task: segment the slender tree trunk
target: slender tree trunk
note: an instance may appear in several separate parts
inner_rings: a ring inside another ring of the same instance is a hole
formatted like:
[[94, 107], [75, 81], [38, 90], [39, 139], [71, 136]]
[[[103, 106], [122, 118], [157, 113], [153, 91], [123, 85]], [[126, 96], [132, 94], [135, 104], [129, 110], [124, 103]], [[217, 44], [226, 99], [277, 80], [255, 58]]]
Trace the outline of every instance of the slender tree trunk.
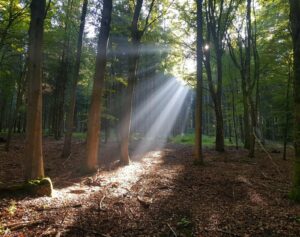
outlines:
[[0, 132], [2, 132], [2, 131], [4, 127], [4, 126], [5, 110], [7, 101], [4, 95], [2, 96], [3, 98], [0, 102], [1, 102], [0, 117]]
[[43, 29], [45, 10], [45, 0], [32, 0], [30, 7], [31, 11], [31, 17], [29, 33], [29, 46], [28, 53], [29, 57], [28, 62], [28, 98], [26, 136], [24, 162], [25, 166], [25, 180], [39, 178], [44, 176], [43, 158], [42, 149], [42, 73], [42, 53], [43, 33]]
[[107, 48], [110, 29], [111, 18], [112, 8], [112, 0], [104, 0], [102, 12], [101, 27], [98, 39], [97, 51], [96, 66], [94, 80], [91, 102], [89, 110], [88, 120], [87, 145], [87, 156], [85, 166], [86, 171], [91, 172], [95, 171], [97, 169], [98, 161], [98, 156], [100, 133], [101, 105], [102, 105], [102, 96], [105, 74], [106, 63], [107, 59]]
[[294, 114], [295, 116], [294, 133], [295, 131], [294, 138], [295, 153], [294, 176], [293, 189], [291, 193], [293, 198], [298, 201], [300, 201], [300, 4], [299, 0], [289, 0], [290, 4], [290, 19], [292, 31], [293, 46], [294, 58], [294, 62], [293, 66], [294, 70]]
[[216, 148], [215, 146], [216, 151], [223, 152], [224, 150], [224, 131], [223, 116], [221, 104], [222, 103], [218, 100], [219, 101], [215, 106], [216, 124]]
[[124, 165], [128, 165], [130, 160], [128, 147], [129, 149], [130, 135], [131, 120], [132, 112], [132, 107], [134, 90], [134, 86], [136, 82], [136, 72], [138, 64], [139, 52], [140, 43], [139, 40], [133, 39], [134, 40], [132, 44], [133, 46], [133, 55], [129, 60], [129, 70], [128, 83], [125, 94], [124, 110], [123, 112], [121, 128], [121, 161]]
[[80, 26], [77, 43], [77, 49], [75, 66], [74, 71], [74, 77], [72, 83], [72, 88], [70, 97], [70, 101], [67, 114], [66, 121], [66, 130], [62, 155], [62, 157], [68, 157], [71, 153], [71, 146], [73, 129], [74, 121], [74, 115], [76, 100], [76, 95], [77, 85], [79, 77], [80, 64], [82, 48], [83, 35], [84, 31], [85, 23], [85, 19], [87, 11], [88, 0], [84, 0], [82, 8], [82, 10]]
[[236, 149], [238, 150], [239, 149], [238, 138], [237, 127], [236, 120], [237, 116], [236, 115], [235, 100], [234, 90], [231, 91], [232, 97], [232, 113], [233, 125], [235, 140]]
[[286, 156], [287, 144], [289, 128], [290, 112], [290, 107], [289, 103], [290, 97], [290, 93], [291, 75], [291, 71], [290, 67], [291, 67], [289, 64], [288, 80], [287, 84], [286, 97], [286, 105], [285, 118], [284, 135], [283, 159], [284, 160], [286, 160]]
[[60, 66], [59, 67], [58, 74], [56, 79], [54, 97], [55, 95], [55, 101], [53, 111], [54, 120], [53, 129], [54, 136], [58, 141], [62, 137], [64, 128], [64, 120], [65, 92], [67, 83], [69, 76], [69, 70], [70, 56], [69, 58], [70, 50], [70, 40], [71, 36], [70, 31], [70, 24], [71, 22], [70, 17], [73, 5], [73, 0], [67, 0], [67, 6], [64, 31], [64, 37], [62, 53]]
[[203, 164], [204, 158], [203, 160], [202, 145], [202, 101], [203, 71], [203, 36], [203, 17], [202, 13], [203, 1], [201, 0], [196, 0], [197, 4], [197, 76], [196, 99], [196, 106], [195, 121], [196, 125], [195, 132], [195, 161], [201, 163], [199, 164]]
[[133, 97], [134, 87], [136, 82], [137, 74], [137, 68], [139, 59], [139, 55], [140, 41], [142, 36], [144, 32], [140, 31], [138, 28], [138, 22], [142, 7], [143, 3], [143, 0], [138, 0], [135, 7], [131, 28], [131, 39], [132, 55], [129, 60], [128, 83], [125, 94], [123, 113], [120, 131], [121, 139], [121, 146], [120, 144], [121, 152], [121, 161], [124, 165], [128, 165], [130, 160], [129, 153], [130, 130], [131, 124], [131, 120]]
[[19, 110], [22, 103], [22, 99], [24, 91], [25, 83], [25, 79], [26, 75], [27, 65], [25, 65], [20, 76], [20, 78], [17, 84], [17, 95], [15, 108], [13, 112], [11, 122], [10, 120], [8, 131], [5, 149], [7, 151], [9, 151], [11, 140], [12, 134], [18, 118], [19, 116]]
[[253, 0], [247, 0], [247, 17], [246, 15], [247, 23], [247, 36], [246, 53], [245, 59], [246, 73], [247, 96], [247, 102], [249, 106], [250, 112], [251, 113], [247, 116], [250, 116], [250, 124], [249, 122], [250, 129], [249, 152], [248, 156], [250, 157], [254, 157], [255, 147], [255, 140], [254, 131], [256, 124], [256, 115], [254, 111], [255, 109], [252, 97], [253, 85], [252, 87], [253, 82], [251, 78], [251, 60], [252, 38], [252, 34], [251, 13], [251, 1]]
[[216, 151], [222, 152], [225, 150], [224, 147], [224, 124], [222, 106], [222, 80], [223, 76], [222, 63], [222, 49], [220, 48], [221, 42], [218, 49], [216, 53], [217, 61], [217, 99], [217, 103], [216, 108], [217, 106], [216, 113]]

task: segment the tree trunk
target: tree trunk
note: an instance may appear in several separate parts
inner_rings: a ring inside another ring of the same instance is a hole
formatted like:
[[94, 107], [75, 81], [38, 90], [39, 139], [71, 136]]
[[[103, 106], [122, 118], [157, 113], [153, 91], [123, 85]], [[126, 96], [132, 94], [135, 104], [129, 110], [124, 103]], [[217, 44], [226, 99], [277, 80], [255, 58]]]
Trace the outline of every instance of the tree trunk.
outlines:
[[140, 44], [139, 40], [132, 42], [133, 48], [133, 56], [130, 58], [129, 63], [129, 70], [128, 83], [125, 94], [125, 98], [123, 114], [122, 118], [121, 131], [121, 161], [124, 165], [128, 165], [130, 160], [128, 147], [129, 149], [130, 133], [131, 122], [132, 108], [133, 96], [134, 92], [134, 88], [136, 81], [136, 74], [138, 62], [139, 54], [139, 50]]
[[224, 150], [224, 131], [223, 116], [221, 104], [221, 102], [218, 102], [215, 106], [216, 124], [216, 142], [215, 147], [216, 151], [223, 152]]
[[11, 122], [10, 120], [9, 125], [7, 137], [5, 149], [7, 151], [9, 151], [11, 140], [12, 135], [15, 127], [16, 125], [17, 120], [19, 116], [19, 110], [22, 103], [23, 94], [24, 92], [26, 72], [27, 68], [27, 64], [25, 62], [25, 65], [23, 69], [17, 84], [17, 95], [15, 108], [13, 112]]
[[29, 33], [28, 66], [28, 97], [27, 118], [26, 131], [25, 154], [24, 158], [25, 170], [25, 179], [36, 179], [44, 176], [43, 158], [42, 149], [42, 70], [42, 53], [43, 33], [43, 29], [45, 10], [45, 0], [32, 0], [30, 7], [31, 11], [31, 17]]
[[232, 97], [232, 113], [233, 125], [235, 140], [236, 149], [238, 150], [239, 149], [238, 138], [237, 128], [236, 119], [237, 118], [236, 114], [235, 101], [234, 90], [231, 91]]
[[202, 70], [203, 53], [202, 49], [203, 47], [203, 23], [202, 8], [203, 4], [202, 0], [196, 0], [197, 4], [197, 77], [196, 98], [196, 106], [195, 121], [196, 125], [195, 132], [195, 161], [203, 165], [202, 142], [202, 98], [203, 74]]
[[290, 93], [291, 75], [291, 65], [289, 65], [288, 80], [287, 84], [286, 97], [286, 105], [285, 118], [284, 135], [283, 159], [284, 160], [286, 160], [286, 156], [287, 144], [289, 128], [290, 114], [290, 102], [289, 104], [290, 97]]
[[130, 129], [131, 125], [131, 121], [132, 107], [134, 87], [136, 82], [137, 74], [137, 70], [139, 55], [140, 42], [143, 32], [138, 30], [138, 22], [142, 7], [143, 0], [138, 0], [135, 7], [131, 28], [131, 38], [132, 56], [130, 56], [129, 60], [128, 83], [125, 94], [125, 98], [121, 126], [120, 130], [121, 140], [121, 146], [120, 144], [121, 152], [121, 161], [124, 165], [128, 165], [130, 160], [129, 153]]
[[53, 109], [52, 113], [54, 117], [53, 124], [53, 128], [54, 138], [58, 140], [62, 137], [64, 128], [64, 120], [65, 92], [67, 83], [69, 76], [69, 66], [70, 60], [69, 56], [70, 46], [70, 40], [71, 36], [70, 31], [70, 14], [72, 10], [73, 0], [67, 0], [67, 10], [65, 19], [64, 36], [63, 47], [62, 52], [61, 61], [56, 79], [54, 95], [55, 97]]
[[291, 193], [293, 199], [300, 201], [300, 4], [299, 0], [290, 0], [290, 19], [292, 31], [293, 46], [294, 58], [294, 62], [293, 66], [294, 70], [294, 108], [295, 120], [294, 129], [295, 133], [294, 138], [295, 153], [294, 176], [293, 189]]
[[92, 172], [97, 169], [98, 161], [99, 140], [100, 136], [100, 122], [101, 114], [102, 98], [102, 94], [104, 82], [107, 57], [107, 48], [110, 29], [111, 16], [112, 8], [112, 0], [104, 0], [102, 12], [101, 27], [98, 39], [97, 52], [96, 65], [94, 81], [91, 102], [89, 110], [88, 118], [87, 145], [87, 156], [85, 166], [86, 172]]
[[78, 36], [77, 47], [76, 59], [74, 71], [74, 77], [72, 83], [72, 88], [70, 97], [70, 101], [67, 114], [66, 121], [66, 130], [62, 155], [62, 157], [67, 157], [70, 155], [71, 151], [71, 146], [73, 129], [74, 119], [74, 115], [76, 100], [76, 93], [77, 85], [79, 77], [80, 64], [82, 48], [83, 35], [84, 31], [85, 23], [85, 19], [87, 11], [88, 0], [84, 0], [82, 8], [80, 27]]

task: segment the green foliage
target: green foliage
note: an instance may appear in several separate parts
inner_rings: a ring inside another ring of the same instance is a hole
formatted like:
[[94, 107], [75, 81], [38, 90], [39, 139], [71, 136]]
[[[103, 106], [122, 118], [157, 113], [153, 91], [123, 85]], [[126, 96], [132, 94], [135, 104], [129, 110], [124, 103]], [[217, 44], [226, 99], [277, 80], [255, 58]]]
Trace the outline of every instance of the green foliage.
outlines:
[[[172, 138], [171, 137], [171, 142], [174, 143], [181, 144], [194, 145], [195, 141], [195, 137], [194, 133], [189, 133], [191, 134], [178, 135]], [[202, 135], [202, 142], [203, 146], [212, 147], [215, 145], [215, 138], [212, 136]], [[225, 145], [230, 146], [228, 145], [232, 145], [227, 138], [226, 140], [225, 138]]]
[[183, 217], [183, 219], [182, 217], [178, 223], [177, 221], [177, 230], [179, 231], [180, 235], [181, 236], [192, 237], [193, 235], [193, 224], [187, 217]]
[[191, 222], [188, 218], [184, 217], [178, 222], [177, 221], [177, 226], [183, 228], [189, 227], [191, 223]]
[[86, 133], [78, 132], [74, 132], [73, 135], [74, 138], [79, 140], [83, 140], [81, 141], [86, 140], [86, 136], [87, 134]]

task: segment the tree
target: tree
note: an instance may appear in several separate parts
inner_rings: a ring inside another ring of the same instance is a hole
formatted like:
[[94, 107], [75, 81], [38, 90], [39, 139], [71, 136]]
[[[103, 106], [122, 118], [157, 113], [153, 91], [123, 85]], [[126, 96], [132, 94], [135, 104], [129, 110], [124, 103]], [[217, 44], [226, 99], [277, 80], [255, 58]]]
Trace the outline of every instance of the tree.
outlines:
[[195, 117], [196, 115], [195, 121], [196, 125], [195, 132], [195, 154], [196, 152], [195, 160], [198, 162], [203, 163], [202, 144], [202, 89], [203, 81], [202, 83], [203, 77], [202, 67], [203, 59], [203, 50], [202, 52], [203, 44], [203, 26], [202, 22], [203, 20], [202, 13], [202, 9], [203, 1], [201, 0], [196, 0], [197, 4], [197, 75], [196, 96], [196, 110]]
[[131, 46], [132, 50], [131, 54], [129, 58], [128, 79], [128, 84], [126, 90], [123, 112], [121, 128], [121, 161], [124, 165], [128, 165], [130, 161], [128, 147], [129, 149], [130, 130], [131, 122], [132, 104], [133, 98], [134, 88], [137, 78], [137, 68], [139, 60], [139, 52], [140, 48], [141, 40], [144, 34], [149, 26], [149, 18], [153, 9], [154, 4], [155, 0], [151, 1], [148, 13], [146, 18], [144, 27], [140, 30], [139, 25], [140, 25], [139, 20], [143, 4], [143, 0], [137, 0], [135, 7], [133, 16], [130, 30], [131, 34]]
[[216, 151], [224, 151], [224, 127], [222, 107], [223, 78], [223, 67], [222, 60], [224, 52], [224, 42], [225, 35], [232, 21], [235, 10], [238, 4], [231, 0], [229, 1], [220, 0], [220, 1], [207, 0], [206, 9], [207, 41], [212, 46], [214, 46], [214, 50], [216, 62], [216, 83], [214, 83], [212, 74], [211, 61], [211, 57], [210, 52], [212, 48], [205, 51], [205, 65], [207, 74], [209, 89], [214, 105], [215, 114], [216, 120]]
[[300, 201], [300, 2], [297, 0], [290, 0], [290, 18], [292, 33], [294, 60], [293, 66], [294, 70], [294, 106], [295, 120], [294, 129], [295, 133], [294, 137], [295, 155], [295, 167], [294, 180], [292, 194], [293, 199]]
[[43, 158], [42, 149], [42, 53], [43, 33], [43, 29], [45, 13], [45, 0], [32, 0], [30, 7], [31, 11], [31, 16], [29, 32], [28, 65], [28, 101], [27, 114], [26, 137], [24, 162], [25, 164], [25, 179], [36, 179], [44, 176]]
[[60, 63], [56, 77], [55, 84], [54, 94], [55, 94], [54, 98], [54, 102], [52, 110], [53, 121], [52, 128], [54, 135], [55, 139], [59, 140], [62, 136], [64, 125], [64, 109], [66, 93], [66, 87], [68, 80], [70, 77], [70, 69], [71, 59], [70, 55], [71, 47], [71, 35], [72, 37], [71, 31], [72, 17], [72, 13], [74, 5], [74, 0], [67, 0], [66, 9], [66, 15], [64, 21], [64, 28], [62, 50]]
[[97, 167], [99, 145], [100, 131], [101, 105], [102, 107], [102, 94], [104, 82], [105, 75], [105, 71], [107, 59], [107, 47], [110, 29], [111, 18], [112, 8], [112, 0], [104, 0], [103, 7], [102, 11], [101, 26], [98, 38], [97, 50], [96, 65], [94, 80], [91, 102], [89, 110], [88, 119], [87, 144], [87, 155], [85, 167], [86, 171], [95, 171]]
[[77, 85], [79, 77], [80, 64], [81, 60], [82, 45], [84, 29], [85, 25], [85, 21], [87, 10], [88, 0], [84, 0], [82, 8], [80, 27], [78, 36], [77, 47], [76, 59], [73, 78], [70, 98], [70, 102], [67, 115], [66, 122], [66, 131], [65, 135], [63, 151], [62, 155], [63, 157], [67, 157], [70, 155], [71, 151], [71, 145], [73, 129], [74, 114], [76, 101], [76, 93]]
[[[257, 117], [258, 113], [257, 109], [258, 99], [258, 93], [255, 101], [253, 97], [253, 92], [255, 88], [255, 84], [258, 92], [259, 66], [259, 60], [258, 53], [256, 45], [256, 28], [254, 38], [252, 32], [252, 0], [247, 0], [246, 5], [246, 25], [244, 35], [242, 31], [244, 27], [242, 22], [239, 27], [235, 29], [237, 37], [236, 42], [238, 49], [239, 61], [235, 53], [235, 51], [232, 45], [232, 40], [228, 33], [227, 39], [230, 55], [234, 64], [240, 73], [241, 81], [241, 87], [243, 98], [242, 100], [243, 104], [243, 113], [244, 135], [243, 139], [244, 141], [244, 147], [249, 150], [249, 157], [254, 157], [255, 145], [255, 129], [257, 126]], [[252, 77], [251, 63], [252, 55], [253, 50], [254, 66], [254, 72]]]

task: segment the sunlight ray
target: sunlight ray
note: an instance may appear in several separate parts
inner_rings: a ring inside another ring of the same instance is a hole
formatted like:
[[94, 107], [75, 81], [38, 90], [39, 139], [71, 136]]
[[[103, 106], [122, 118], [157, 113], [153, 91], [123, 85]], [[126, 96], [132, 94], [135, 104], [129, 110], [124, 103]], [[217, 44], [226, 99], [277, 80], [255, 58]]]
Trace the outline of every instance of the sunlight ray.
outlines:
[[[164, 110], [161, 110], [157, 115], [156, 119], [147, 132], [144, 138], [140, 143], [137, 148], [133, 153], [135, 155], [140, 154], [146, 151], [155, 145], [158, 145], [160, 148], [163, 147], [172, 128], [180, 111], [182, 106], [189, 91], [187, 87], [180, 86], [175, 93], [169, 98], [167, 103], [164, 107]], [[159, 144], [155, 144], [158, 142], [159, 140]]]

